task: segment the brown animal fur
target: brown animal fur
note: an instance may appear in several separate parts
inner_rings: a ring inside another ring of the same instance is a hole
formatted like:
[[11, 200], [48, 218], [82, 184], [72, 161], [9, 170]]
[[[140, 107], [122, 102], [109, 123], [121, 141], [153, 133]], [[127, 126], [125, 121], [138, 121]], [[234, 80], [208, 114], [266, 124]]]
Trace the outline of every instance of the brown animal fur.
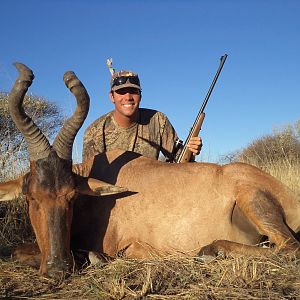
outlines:
[[[300, 204], [293, 193], [279, 181], [255, 167], [246, 164], [236, 163], [223, 166], [207, 163], [169, 164], [142, 157], [136, 154], [119, 150], [96, 156], [93, 161], [72, 168], [79, 173], [84, 169], [84, 175], [103, 180], [109, 183], [126, 187], [130, 191], [123, 195], [104, 197], [100, 200], [92, 199], [87, 200], [77, 199], [74, 209], [74, 220], [72, 228], [72, 240], [74, 246], [104, 252], [111, 256], [116, 256], [121, 250], [126, 255], [132, 257], [148, 257], [154, 254], [185, 253], [195, 254], [200, 251], [206, 254], [216, 254], [220, 251], [227, 252], [241, 252], [245, 254], [269, 254], [270, 250], [254, 247], [245, 247], [240, 244], [254, 245], [258, 243], [262, 236], [266, 236], [282, 250], [299, 251], [300, 243], [294, 238], [294, 233], [300, 231]], [[214, 243], [212, 247], [205, 247], [216, 240], [228, 240], [236, 243]]]

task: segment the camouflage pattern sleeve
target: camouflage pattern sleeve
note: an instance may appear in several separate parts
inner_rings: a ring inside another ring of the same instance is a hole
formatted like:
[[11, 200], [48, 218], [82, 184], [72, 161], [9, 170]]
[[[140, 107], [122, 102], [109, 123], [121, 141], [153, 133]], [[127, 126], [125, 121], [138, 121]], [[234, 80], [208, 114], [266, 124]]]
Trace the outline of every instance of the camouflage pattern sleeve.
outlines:
[[106, 115], [102, 117], [93, 122], [85, 131], [83, 140], [83, 144], [82, 161], [85, 161], [100, 153], [104, 152], [103, 137], [103, 127], [105, 122], [106, 116]]
[[166, 158], [171, 159], [174, 143], [178, 137], [176, 132], [172, 125], [166, 116], [165, 115], [164, 125], [162, 129], [163, 129], [161, 137], [162, 138], [161, 151]]
[[83, 148], [82, 157], [82, 161], [85, 161], [89, 159], [94, 156], [97, 152], [95, 148], [95, 143], [94, 141], [91, 137], [87, 132], [85, 132], [83, 142]]

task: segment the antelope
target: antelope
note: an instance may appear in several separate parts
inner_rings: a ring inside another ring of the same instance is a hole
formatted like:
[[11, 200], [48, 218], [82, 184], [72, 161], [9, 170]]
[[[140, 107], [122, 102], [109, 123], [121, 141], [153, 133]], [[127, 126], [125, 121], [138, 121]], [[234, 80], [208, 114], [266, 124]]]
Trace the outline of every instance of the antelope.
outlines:
[[[72, 71], [64, 73], [64, 82], [77, 99], [77, 107], [72, 117], [66, 121], [51, 146], [45, 136], [25, 112], [22, 106], [24, 97], [34, 78], [33, 72], [26, 66], [20, 63], [15, 63], [19, 75], [9, 96], [9, 112], [14, 122], [26, 140], [30, 159], [30, 172], [14, 180], [4, 183], [0, 183], [0, 200], [7, 200], [14, 199], [22, 192], [25, 196], [28, 204], [30, 220], [36, 237], [40, 254], [36, 261], [40, 261], [40, 273], [59, 278], [71, 270], [72, 260], [70, 249], [70, 234], [73, 212], [73, 204], [79, 193], [87, 195], [104, 195], [122, 192], [124, 188], [113, 186], [92, 178], [83, 177], [72, 172], [72, 148], [76, 134], [82, 125], [87, 115], [89, 107], [89, 97], [87, 91]], [[34, 264], [30, 254], [35, 253], [34, 248], [26, 246], [24, 255], [18, 254], [21, 260], [25, 260], [30, 264]]]
[[[72, 72], [67, 72], [64, 77], [67, 86], [77, 99], [77, 107], [74, 114], [63, 127], [51, 146], [44, 136], [24, 112], [21, 105], [25, 94], [33, 79], [32, 71], [23, 65], [17, 64], [20, 74], [10, 94], [10, 114], [27, 141], [30, 157], [30, 173], [13, 181], [0, 184], [0, 201], [10, 200], [21, 193], [25, 194], [29, 206], [30, 218], [36, 236], [39, 251], [32, 252], [21, 247], [18, 251], [19, 260], [30, 262], [40, 254], [40, 274], [57, 277], [70, 271], [71, 264], [70, 251], [76, 249], [104, 253], [112, 257], [122, 254], [129, 258], [147, 258], [162, 255], [174, 254], [215, 256], [219, 254], [264, 255], [268, 256], [281, 251], [300, 258], [300, 244], [296, 234], [300, 231], [300, 202], [292, 191], [279, 181], [256, 167], [241, 163], [231, 163], [223, 166], [211, 163], [191, 163], [175, 164], [158, 161], [145, 157], [133, 152], [116, 150], [96, 155], [91, 159], [79, 164], [72, 165], [72, 145], [76, 134], [83, 122], [88, 111], [88, 95], [82, 84]], [[257, 247], [257, 243], [266, 235], [274, 246], [269, 248]]]

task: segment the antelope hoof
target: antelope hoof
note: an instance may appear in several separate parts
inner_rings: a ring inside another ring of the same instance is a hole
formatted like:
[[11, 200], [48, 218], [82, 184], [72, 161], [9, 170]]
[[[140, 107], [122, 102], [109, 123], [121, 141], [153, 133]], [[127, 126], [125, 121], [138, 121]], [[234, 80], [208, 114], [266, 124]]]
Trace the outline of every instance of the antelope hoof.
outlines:
[[224, 250], [219, 247], [218, 247], [216, 242], [214, 242], [210, 244], [201, 248], [199, 252], [198, 251], [198, 256], [204, 257], [204, 260], [207, 260], [207, 257], [211, 257], [212, 259], [216, 257], [226, 258], [225, 257], [226, 255]]

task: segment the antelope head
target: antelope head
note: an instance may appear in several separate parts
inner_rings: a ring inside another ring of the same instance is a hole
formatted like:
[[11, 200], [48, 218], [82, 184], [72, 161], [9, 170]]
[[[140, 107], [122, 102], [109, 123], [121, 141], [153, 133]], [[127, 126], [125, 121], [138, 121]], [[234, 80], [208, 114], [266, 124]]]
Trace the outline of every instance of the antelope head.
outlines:
[[64, 124], [51, 146], [48, 140], [32, 120], [25, 112], [22, 105], [24, 97], [34, 78], [33, 72], [27, 67], [20, 63], [14, 64], [20, 73], [9, 96], [9, 110], [12, 118], [17, 127], [23, 135], [27, 143], [30, 160], [30, 172], [14, 181], [0, 184], [0, 200], [9, 200], [21, 192], [24, 194], [28, 204], [30, 220], [34, 230], [41, 255], [40, 273], [59, 279], [71, 270], [73, 262], [70, 250], [71, 227], [74, 201], [79, 193], [93, 195], [113, 194], [125, 191], [125, 188], [119, 188], [91, 178], [82, 177], [72, 172], [72, 149], [74, 140], [87, 115], [89, 107], [89, 96], [84, 86], [72, 71], [64, 73], [64, 81], [66, 85], [76, 98], [77, 104], [75, 112]]

